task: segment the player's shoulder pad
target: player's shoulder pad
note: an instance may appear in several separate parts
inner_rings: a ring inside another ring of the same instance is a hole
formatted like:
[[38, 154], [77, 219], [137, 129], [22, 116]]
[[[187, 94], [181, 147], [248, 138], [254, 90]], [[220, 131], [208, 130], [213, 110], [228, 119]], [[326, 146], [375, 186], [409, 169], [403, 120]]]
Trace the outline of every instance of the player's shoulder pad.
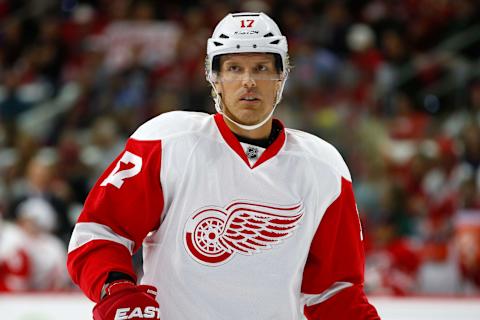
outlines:
[[286, 129], [287, 133], [290, 137], [286, 138], [290, 140], [294, 140], [294, 143], [304, 152], [308, 154], [315, 159], [326, 164], [348, 181], [352, 180], [349, 169], [340, 153], [332, 144], [312, 134], [303, 131], [292, 129]]
[[181, 134], [198, 131], [208, 120], [210, 116], [209, 114], [200, 112], [174, 111], [164, 113], [151, 119], [140, 126], [131, 136], [132, 139], [143, 141], [155, 140], [159, 140]]

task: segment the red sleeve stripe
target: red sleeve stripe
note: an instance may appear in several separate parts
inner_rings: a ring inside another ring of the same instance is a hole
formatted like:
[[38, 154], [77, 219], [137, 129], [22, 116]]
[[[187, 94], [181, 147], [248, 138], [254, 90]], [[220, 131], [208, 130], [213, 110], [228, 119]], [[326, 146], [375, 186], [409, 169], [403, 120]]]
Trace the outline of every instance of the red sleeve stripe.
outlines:
[[335, 282], [333, 285], [319, 294], [303, 294], [303, 298], [305, 306], [310, 306], [321, 303], [327, 300], [341, 291], [349, 287], [353, 287], [353, 284], [349, 282]]
[[111, 228], [105, 225], [97, 223], [89, 222], [84, 222], [82, 223], [78, 223], [76, 224], [72, 234], [68, 249], [69, 253], [82, 246], [92, 241], [97, 240], [106, 240], [110, 241], [115, 242], [122, 245], [127, 248], [131, 255], [133, 255], [133, 251], [135, 246], [135, 242], [128, 239], [115, 233]]

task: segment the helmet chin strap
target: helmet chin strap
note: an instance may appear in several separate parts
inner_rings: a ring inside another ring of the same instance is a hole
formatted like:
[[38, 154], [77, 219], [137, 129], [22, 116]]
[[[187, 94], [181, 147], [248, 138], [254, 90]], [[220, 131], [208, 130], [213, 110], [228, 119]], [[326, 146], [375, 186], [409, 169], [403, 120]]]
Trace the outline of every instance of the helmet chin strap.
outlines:
[[212, 86], [216, 96], [214, 100], [215, 104], [215, 108], [217, 112], [221, 114], [231, 122], [242, 129], [249, 131], [251, 131], [259, 128], [269, 121], [273, 114], [279, 102], [281, 101], [282, 95], [287, 77], [287, 73], [284, 73], [284, 77], [283, 77], [281, 85], [276, 95], [276, 100], [272, 109], [272, 110], [263, 120], [256, 124], [252, 125], [247, 125], [241, 124], [235, 121], [228, 116], [222, 109], [222, 103], [221, 96], [217, 90], [210, 76], [208, 80]]

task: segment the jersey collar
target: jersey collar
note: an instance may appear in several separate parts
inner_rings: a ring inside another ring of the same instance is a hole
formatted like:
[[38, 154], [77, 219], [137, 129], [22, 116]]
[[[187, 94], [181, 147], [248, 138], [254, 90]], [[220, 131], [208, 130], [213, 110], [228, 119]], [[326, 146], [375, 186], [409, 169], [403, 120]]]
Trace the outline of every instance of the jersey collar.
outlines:
[[225, 141], [240, 157], [249, 167], [253, 169], [257, 167], [268, 160], [274, 157], [280, 150], [283, 146], [285, 142], [286, 138], [285, 132], [285, 128], [282, 122], [277, 119], [273, 119], [281, 128], [281, 130], [277, 137], [272, 144], [271, 143], [252, 167], [238, 139], [232, 132], [225, 122], [222, 114], [218, 113], [214, 115], [215, 122], [222, 136]]

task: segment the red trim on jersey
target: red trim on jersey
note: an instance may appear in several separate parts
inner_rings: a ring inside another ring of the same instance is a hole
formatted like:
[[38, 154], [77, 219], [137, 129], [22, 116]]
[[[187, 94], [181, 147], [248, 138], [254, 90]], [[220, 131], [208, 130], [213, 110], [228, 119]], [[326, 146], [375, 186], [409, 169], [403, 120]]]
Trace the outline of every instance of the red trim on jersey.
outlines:
[[243, 160], [250, 168], [254, 168], [274, 157], [280, 150], [284, 144], [286, 139], [285, 131], [285, 127], [281, 121], [277, 119], [272, 119], [282, 128], [278, 136], [273, 143], [269, 146], [267, 148], [252, 167], [239, 141], [225, 122], [222, 114], [218, 113], [214, 115], [214, 119], [220, 132], [222, 136], [226, 142]]
[[125, 273], [131, 277], [136, 281], [136, 276], [131, 261], [131, 256], [129, 252], [123, 245], [107, 240], [94, 240], [69, 253], [67, 259], [67, 267], [74, 282], [77, 283], [91, 301], [97, 302], [100, 300], [101, 290], [107, 278], [109, 272], [113, 271]]
[[[135, 242], [134, 252], [138, 249], [147, 233], [158, 228], [160, 224], [160, 216], [163, 210], [163, 194], [160, 182], [161, 152], [161, 141], [140, 141], [133, 139], [129, 139], [124, 150], [104, 172], [90, 192], [86, 200], [84, 208], [77, 222], [94, 222], [108, 226], [117, 234]], [[142, 167], [140, 173], [125, 179], [125, 183], [119, 188], [111, 184], [101, 187], [101, 184], [108, 177], [122, 156], [127, 151], [142, 158]]]
[[341, 193], [333, 203], [327, 209], [312, 241], [303, 276], [302, 293], [318, 295], [327, 293], [329, 288], [337, 282], [347, 282], [352, 283], [352, 287], [343, 289], [325, 301], [310, 306], [306, 306], [304, 311], [307, 319], [363, 320], [367, 319], [371, 320], [380, 319], [374, 307], [370, 305], [363, 291], [364, 273], [364, 250], [360, 235], [361, 228], [356, 206], [351, 182], [342, 177], [341, 186]]
[[220, 132], [222, 136], [226, 142], [241, 158], [250, 168], [250, 164], [246, 155], [240, 143], [236, 137], [231, 131], [230, 129], [225, 122], [223, 118], [223, 114], [218, 113], [214, 115], [214, 119]]
[[260, 157], [255, 163], [253, 167], [253, 168], [257, 167], [261, 164], [274, 157], [280, 150], [284, 144], [286, 139], [286, 137], [283, 123], [276, 119], [273, 120], [278, 122], [282, 129], [279, 134], [277, 138], [275, 140], [263, 153]]
[[[78, 222], [92, 222], [107, 226], [116, 234], [135, 242], [133, 253], [139, 248], [148, 233], [159, 228], [164, 204], [162, 188], [160, 181], [161, 153], [161, 141], [141, 141], [133, 139], [129, 139], [124, 150], [104, 172], [90, 192], [88, 196]], [[101, 288], [110, 271], [116, 271], [126, 273], [135, 278], [129, 250], [119, 243], [107, 240], [94, 240], [87, 243], [69, 253], [68, 258], [68, 270], [74, 282], [78, 284], [91, 300], [99, 301]], [[141, 170], [128, 175], [123, 171], [117, 171], [117, 178], [122, 179], [123, 183], [119, 187], [112, 183], [103, 183], [111, 176], [122, 157], [127, 151], [134, 156], [141, 158]], [[94, 233], [91, 239], [95, 239]]]
[[304, 306], [304, 314], [308, 320], [381, 320], [376, 310], [369, 302], [363, 291], [363, 286], [357, 285], [342, 290], [329, 299], [317, 305], [308, 307]]

